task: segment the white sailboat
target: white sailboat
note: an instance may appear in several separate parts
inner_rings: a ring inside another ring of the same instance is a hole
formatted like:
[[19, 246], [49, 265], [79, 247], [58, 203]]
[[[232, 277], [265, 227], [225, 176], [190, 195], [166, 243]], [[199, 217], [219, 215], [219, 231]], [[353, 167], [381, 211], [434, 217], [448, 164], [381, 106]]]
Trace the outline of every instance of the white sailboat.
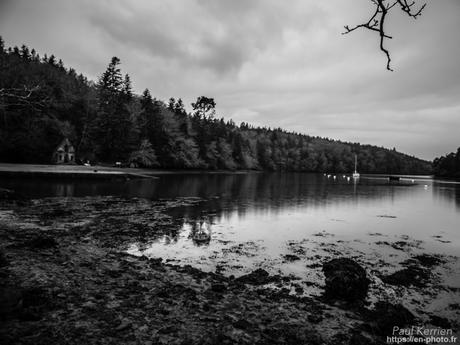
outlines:
[[354, 173], [352, 175], [353, 178], [356, 179], [360, 177], [360, 175], [357, 171], [357, 156], [355, 153], [355, 166]]

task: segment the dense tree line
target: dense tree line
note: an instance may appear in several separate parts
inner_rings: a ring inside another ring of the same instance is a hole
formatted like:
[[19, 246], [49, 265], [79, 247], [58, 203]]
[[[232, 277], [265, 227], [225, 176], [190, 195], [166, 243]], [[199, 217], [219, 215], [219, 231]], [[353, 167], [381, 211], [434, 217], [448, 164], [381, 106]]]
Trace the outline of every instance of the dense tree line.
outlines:
[[192, 111], [188, 114], [182, 100], [173, 98], [164, 102], [153, 97], [147, 88], [141, 95], [133, 95], [130, 75], [123, 75], [120, 68], [120, 60], [114, 56], [96, 83], [90, 81], [73, 69], [65, 67], [62, 61], [52, 55], [40, 57], [36, 51], [25, 46], [6, 49], [0, 38], [0, 162], [50, 163], [54, 148], [63, 137], [68, 137], [76, 148], [78, 159], [96, 162], [112, 163], [119, 161], [145, 167], [204, 169], [244, 169], [286, 171], [333, 172], [351, 172], [354, 167], [354, 155], [358, 155], [359, 171], [365, 173], [431, 173], [431, 163], [398, 152], [374, 146], [343, 142], [275, 129], [254, 127], [246, 123], [236, 124], [232, 121], [217, 117], [215, 99], [202, 96], [192, 104]]
[[460, 178], [460, 146], [456, 152], [452, 152], [444, 156], [439, 157], [434, 159], [433, 166], [433, 171], [436, 176], [443, 177]]

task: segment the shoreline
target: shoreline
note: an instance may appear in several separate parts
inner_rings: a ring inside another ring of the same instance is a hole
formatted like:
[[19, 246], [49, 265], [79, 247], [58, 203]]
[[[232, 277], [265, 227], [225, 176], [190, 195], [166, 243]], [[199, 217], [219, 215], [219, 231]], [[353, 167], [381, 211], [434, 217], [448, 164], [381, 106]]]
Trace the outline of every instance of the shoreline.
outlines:
[[[169, 217], [167, 212], [175, 207], [192, 206], [199, 201], [192, 199], [177, 199], [156, 203], [146, 200], [108, 197], [58, 198], [13, 201], [0, 201], [0, 274], [3, 278], [0, 282], [3, 323], [0, 327], [0, 339], [6, 343], [89, 344], [273, 344], [384, 344], [389, 328], [405, 308], [386, 303], [383, 308], [377, 310], [365, 301], [350, 303], [318, 297], [304, 297], [290, 293], [288, 287], [292, 285], [289, 277], [250, 274], [244, 279], [212, 272], [207, 273], [193, 267], [169, 264], [160, 258], [135, 257], [125, 253], [125, 244], [135, 239], [148, 242], [151, 236], [172, 233], [180, 220]], [[402, 320], [410, 325], [450, 326], [448, 320], [433, 316], [431, 320]], [[268, 282], [278, 284], [280, 289], [273, 289]], [[367, 268], [367, 273], [371, 278], [375, 274]]]
[[[39, 164], [5, 163], [0, 163], [0, 176], [13, 176], [17, 174], [24, 176], [69, 176], [73, 177], [82, 176], [88, 177], [95, 176], [99, 176], [111, 177], [115, 176], [122, 177], [136, 177], [151, 178], [155, 176], [175, 174], [236, 174], [259, 173], [294, 173], [317, 174], [326, 174], [322, 172], [296, 171], [277, 171], [255, 170], [223, 170], [189, 169], [166, 169], [156, 168], [152, 169], [142, 168], [117, 167], [102, 165], [89, 166], [77, 165], [67, 165]], [[390, 175], [409, 179], [413, 178], [417, 180], [432, 180], [437, 179], [456, 180], [451, 178], [431, 175], [395, 174], [381, 173], [362, 173], [360, 177], [367, 178], [386, 178]], [[351, 173], [329, 173], [335, 175], [351, 175]]]
[[124, 168], [99, 165], [93, 166], [71, 165], [56, 165], [24, 164], [0, 163], [0, 177], [33, 177], [44, 178], [49, 177], [56, 178], [77, 178], [106, 179], [119, 179], [144, 178], [155, 179], [162, 175], [183, 174], [237, 174], [260, 173], [263, 171], [256, 171], [240, 170], [234, 171], [228, 170], [191, 170], [185, 169], [181, 170], [163, 169]]
[[44, 178], [48, 177], [59, 178], [81, 178], [104, 179], [118, 179], [141, 178], [155, 178], [154, 176], [150, 176], [140, 169], [126, 169], [124, 170], [120, 168], [99, 166], [64, 165], [46, 165], [24, 164], [10, 164], [0, 163], [0, 176], [11, 177], [21, 177]]

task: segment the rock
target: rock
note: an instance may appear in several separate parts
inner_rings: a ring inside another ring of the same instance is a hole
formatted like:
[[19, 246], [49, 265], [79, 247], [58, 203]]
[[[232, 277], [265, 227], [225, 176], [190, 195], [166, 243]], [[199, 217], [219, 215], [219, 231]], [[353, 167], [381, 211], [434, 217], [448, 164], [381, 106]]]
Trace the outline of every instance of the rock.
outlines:
[[84, 309], [91, 310], [96, 310], [97, 306], [94, 302], [90, 301], [88, 301], [84, 303], [83, 302], [82, 306]]
[[54, 301], [50, 297], [50, 292], [46, 289], [42, 287], [38, 286], [33, 286], [22, 289], [22, 306], [24, 309], [22, 312], [21, 318], [24, 320], [32, 321], [41, 319], [43, 314], [45, 310], [53, 307]]
[[287, 261], [291, 262], [300, 260], [300, 257], [296, 255], [290, 254], [286, 254], [285, 256], [284, 254], [284, 259]]
[[6, 319], [16, 317], [23, 321], [36, 321], [41, 319], [41, 316], [45, 307], [49, 307], [49, 301], [47, 295], [47, 291], [39, 287], [34, 287], [22, 289], [18, 286], [12, 285], [7, 285], [0, 288], [0, 319]]
[[42, 313], [36, 308], [29, 308], [21, 311], [18, 317], [21, 321], [38, 321], [42, 319]]
[[373, 330], [378, 334], [383, 335], [391, 335], [392, 330], [394, 326], [398, 326], [400, 328], [407, 326], [412, 326], [416, 317], [407, 309], [403, 305], [399, 304], [393, 304], [386, 302], [381, 301], [376, 303], [374, 310], [370, 313], [370, 319], [374, 321], [374, 323], [372, 326]]
[[268, 272], [263, 269], [258, 269], [250, 273], [239, 277], [235, 279], [238, 282], [254, 285], [261, 285], [266, 284], [272, 281], [271, 277], [270, 277]]
[[8, 266], [9, 262], [6, 256], [6, 255], [2, 249], [0, 249], [0, 268], [3, 267], [4, 267]]
[[227, 286], [225, 284], [221, 283], [215, 283], [211, 285], [211, 287], [212, 291], [217, 292], [224, 292], [227, 288]]
[[18, 288], [14, 286], [10, 286], [0, 286], [0, 320], [9, 318], [18, 313], [22, 308], [22, 295]]
[[150, 258], [149, 261], [150, 265], [153, 267], [161, 265], [161, 264], [163, 260], [162, 258]]
[[405, 241], [397, 241], [389, 245], [392, 247], [397, 250], [404, 250], [404, 248], [408, 246], [408, 243]]
[[321, 322], [324, 318], [322, 314], [311, 314], [310, 316], [309, 314], [307, 318], [309, 322], [313, 323], [317, 323]]
[[416, 286], [421, 287], [425, 286], [430, 279], [430, 272], [427, 270], [417, 266], [411, 265], [404, 269], [397, 271], [392, 274], [381, 277], [382, 281], [388, 284], [395, 285], [400, 285], [408, 287], [412, 285]]
[[448, 329], [452, 328], [452, 325], [450, 321], [446, 318], [435, 315], [430, 315], [430, 323], [435, 326], [445, 329]]
[[122, 271], [120, 269], [114, 268], [116, 269], [108, 269], [106, 272], [107, 275], [112, 278], [120, 278], [122, 275]]
[[338, 258], [328, 262], [323, 265], [323, 270], [325, 277], [325, 296], [329, 298], [344, 300], [349, 301], [361, 300], [365, 298], [367, 294], [370, 281], [366, 276], [366, 272], [364, 268], [351, 259], [345, 258]]
[[170, 326], [166, 326], [158, 330], [158, 333], [163, 334], [168, 334], [175, 333], [177, 331], [177, 327], [173, 325], [168, 325]]
[[54, 238], [47, 235], [40, 234], [38, 235], [26, 242], [26, 246], [37, 249], [45, 249], [54, 248], [58, 246], [57, 242]]
[[333, 337], [333, 344], [352, 345], [372, 345], [377, 344], [371, 339], [370, 339], [359, 333], [353, 332], [354, 330], [350, 331], [352, 332], [346, 333], [339, 333]]
[[304, 289], [300, 286], [296, 286], [295, 288], [295, 292], [298, 294], [302, 294], [304, 293]]
[[427, 267], [432, 267], [441, 264], [445, 262], [445, 260], [437, 256], [433, 255], [426, 254], [422, 254], [414, 257], [422, 266]]
[[128, 320], [127, 319], [123, 319], [120, 324], [120, 325], [115, 328], [115, 332], [116, 330], [117, 332], [125, 330], [132, 327], [132, 323]]
[[253, 325], [250, 322], [245, 319], [240, 319], [233, 323], [233, 326], [238, 329], [246, 330], [250, 328]]

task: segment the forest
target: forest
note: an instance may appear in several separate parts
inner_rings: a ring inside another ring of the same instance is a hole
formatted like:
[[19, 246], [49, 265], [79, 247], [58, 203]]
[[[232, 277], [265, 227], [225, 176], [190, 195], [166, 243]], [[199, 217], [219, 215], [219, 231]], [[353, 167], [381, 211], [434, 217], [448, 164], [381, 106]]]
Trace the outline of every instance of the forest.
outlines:
[[433, 166], [433, 172], [435, 176], [442, 177], [456, 178], [460, 178], [460, 146], [456, 152], [452, 152], [444, 156], [439, 157], [434, 159]]
[[359, 171], [363, 173], [428, 174], [432, 172], [432, 163], [390, 149], [335, 140], [286, 131], [280, 128], [256, 127], [246, 123], [237, 124], [216, 113], [216, 102], [212, 97], [200, 96], [191, 105], [193, 111], [187, 112], [181, 98], [171, 98], [166, 101], [155, 98], [147, 88], [140, 96], [133, 93], [131, 80], [128, 74], [122, 74], [120, 58], [113, 57], [96, 82], [90, 80], [52, 55], [40, 55], [25, 45], [6, 48], [3, 40], [0, 36], [0, 162], [51, 164], [53, 152], [63, 138], [68, 138], [75, 145], [77, 162], [112, 164], [116, 162], [144, 168], [250, 170], [323, 172], [351, 172], [354, 168], [354, 155], [358, 157]]

